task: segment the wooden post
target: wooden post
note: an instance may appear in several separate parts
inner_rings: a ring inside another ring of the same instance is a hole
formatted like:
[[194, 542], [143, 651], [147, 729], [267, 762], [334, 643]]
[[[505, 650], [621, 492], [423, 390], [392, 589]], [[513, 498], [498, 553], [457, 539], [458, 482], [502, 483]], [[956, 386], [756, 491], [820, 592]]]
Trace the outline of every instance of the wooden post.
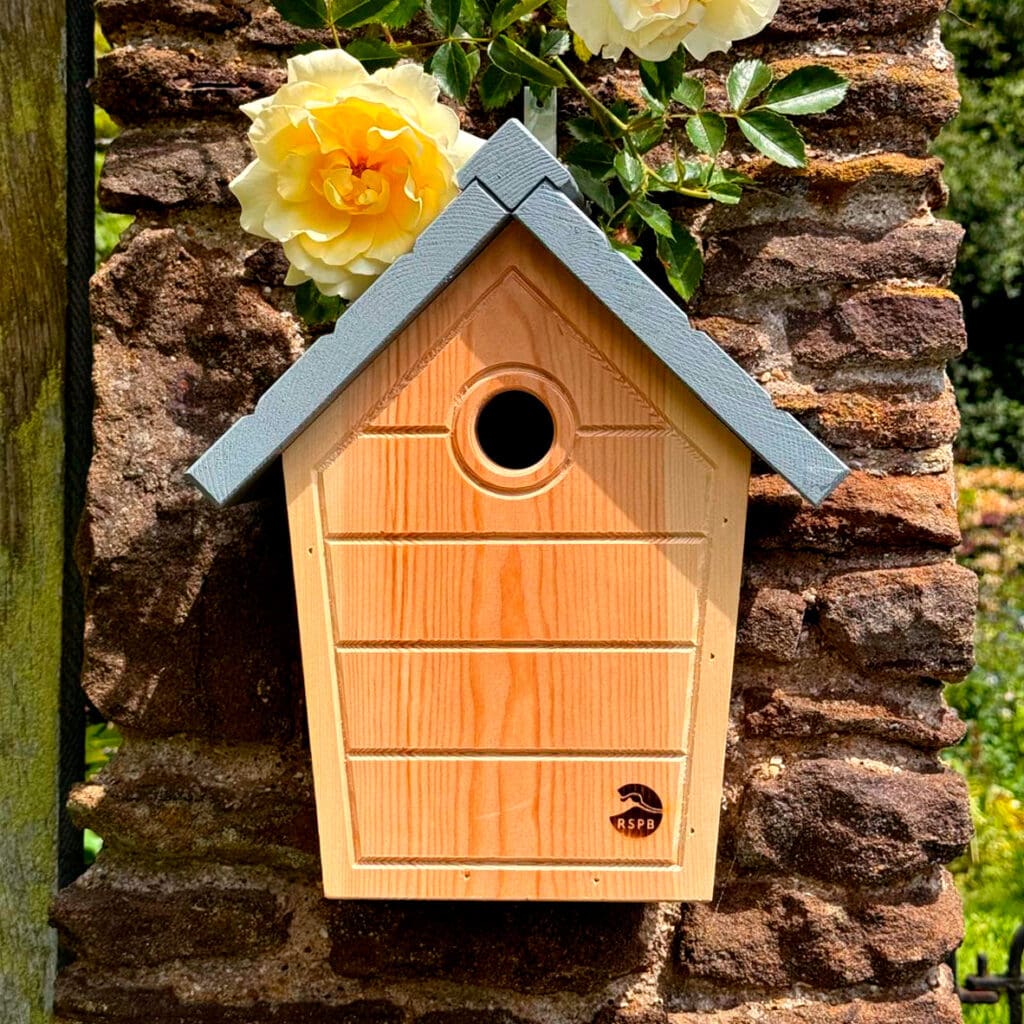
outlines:
[[59, 706], [63, 540], [63, 369], [65, 298], [65, 133], [63, 69], [64, 4], [8, 0], [0, 6], [0, 109], [5, 112], [5, 129], [0, 142], [0, 779], [0, 1019], [7, 1024], [35, 1024], [49, 1019], [57, 941], [48, 924], [49, 905], [57, 884]]

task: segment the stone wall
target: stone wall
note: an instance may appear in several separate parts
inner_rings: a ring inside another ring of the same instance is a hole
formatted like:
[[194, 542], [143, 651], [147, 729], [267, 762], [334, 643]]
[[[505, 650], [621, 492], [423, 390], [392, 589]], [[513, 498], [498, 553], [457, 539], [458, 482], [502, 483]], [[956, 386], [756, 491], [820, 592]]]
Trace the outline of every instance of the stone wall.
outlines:
[[[815, 511], [763, 468], [753, 478], [716, 900], [692, 906], [328, 903], [320, 898], [315, 823], [281, 493], [228, 512], [211, 511], [182, 481], [182, 469], [257, 398], [309, 342], [293, 315], [278, 248], [243, 235], [226, 184], [248, 159], [238, 105], [280, 85], [287, 48], [304, 38], [258, 0], [98, 0], [98, 14], [115, 49], [101, 61], [96, 98], [127, 127], [110, 153], [100, 192], [106, 208], [137, 214], [135, 226], [95, 280], [97, 436], [82, 557], [90, 563], [86, 692], [126, 734], [124, 749], [102, 776], [73, 794], [76, 818], [106, 839], [98, 864], [59, 897], [54, 916], [74, 961], [60, 976], [57, 1007], [63, 1022], [186, 1024], [582, 1024], [945, 1023], [961, 1020], [944, 958], [961, 937], [960, 903], [944, 868], [971, 836], [966, 787], [937, 758], [962, 732], [942, 698], [942, 684], [969, 669], [976, 580], [951, 558], [958, 539], [950, 445], [958, 420], [943, 364], [964, 346], [961, 308], [946, 288], [961, 230], [933, 217], [945, 194], [928, 142], [957, 109], [956, 77], [937, 34], [942, 0], [788, 0], [766, 35], [742, 48], [787, 69], [814, 57], [852, 78], [848, 102], [809, 124], [814, 160], [804, 174], [759, 167], [766, 188], [744, 205], [704, 217], [709, 273], [695, 310], [702, 325], [856, 470], [824, 508]], [[592, 64], [610, 94], [636, 89], [631, 71]]]

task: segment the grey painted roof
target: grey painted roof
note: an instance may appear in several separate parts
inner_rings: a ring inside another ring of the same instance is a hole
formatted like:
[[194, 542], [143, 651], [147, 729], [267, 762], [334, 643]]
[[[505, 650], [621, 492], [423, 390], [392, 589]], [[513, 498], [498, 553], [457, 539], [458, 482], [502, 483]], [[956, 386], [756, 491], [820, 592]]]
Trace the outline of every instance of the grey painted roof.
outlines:
[[266, 391], [253, 413], [240, 419], [188, 469], [187, 477], [220, 507], [239, 502], [285, 449], [437, 293], [450, 283], [504, 225], [517, 219], [688, 386], [712, 412], [757, 454], [814, 504], [824, 500], [849, 472], [846, 466], [791, 415], [775, 408], [768, 394], [707, 335], [694, 329], [681, 309], [633, 263], [610, 247], [603, 233], [575, 204], [578, 194], [569, 171], [542, 148], [518, 121], [510, 121], [464, 166], [459, 177], [463, 191], [419, 238], [412, 252], [397, 261], [343, 314], [332, 333], [321, 338]]

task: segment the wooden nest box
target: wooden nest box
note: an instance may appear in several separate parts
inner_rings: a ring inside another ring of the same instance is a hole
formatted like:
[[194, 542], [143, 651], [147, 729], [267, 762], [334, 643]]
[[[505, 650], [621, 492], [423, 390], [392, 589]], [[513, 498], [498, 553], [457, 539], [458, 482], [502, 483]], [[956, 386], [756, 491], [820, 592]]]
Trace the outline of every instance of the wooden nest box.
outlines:
[[328, 897], [591, 900], [699, 900], [712, 894], [751, 451], [761, 456], [811, 501], [821, 501], [846, 475], [843, 464], [787, 414], [634, 265], [615, 251], [577, 205], [571, 176], [516, 122], [510, 122], [463, 168], [462, 192], [404, 256], [346, 311], [332, 334], [317, 341], [190, 470], [191, 479], [218, 505], [237, 502], [280, 456], [286, 486], [325, 887]]

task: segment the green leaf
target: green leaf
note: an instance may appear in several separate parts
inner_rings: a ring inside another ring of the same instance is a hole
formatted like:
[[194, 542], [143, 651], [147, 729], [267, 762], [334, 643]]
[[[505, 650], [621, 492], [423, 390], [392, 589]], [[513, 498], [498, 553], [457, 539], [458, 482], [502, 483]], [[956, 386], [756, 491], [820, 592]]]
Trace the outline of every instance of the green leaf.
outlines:
[[320, 28], [327, 27], [329, 23], [325, 0], [272, 0], [273, 5], [284, 20], [299, 27], [308, 28]]
[[566, 122], [566, 127], [573, 138], [585, 142], [604, 142], [605, 136], [600, 125], [597, 121], [589, 117], [579, 117]]
[[350, 0], [344, 3], [334, 0], [333, 4], [328, 0], [328, 6], [334, 15], [334, 23], [337, 27], [345, 29], [355, 27], [376, 20], [380, 14], [392, 4], [394, 0]]
[[672, 93], [672, 99], [693, 111], [698, 111], [704, 106], [706, 99], [705, 86], [700, 80], [692, 77], [683, 77]]
[[637, 192], [643, 184], [644, 176], [643, 163], [626, 150], [621, 150], [615, 157], [613, 163], [616, 174], [628, 193], [632, 194]]
[[299, 315], [307, 325], [314, 327], [335, 323], [345, 308], [345, 304], [341, 298], [323, 295], [312, 281], [308, 281], [295, 288], [295, 297], [296, 309]]
[[653, 229], [658, 236], [671, 238], [673, 234], [673, 222], [667, 211], [657, 204], [645, 198], [639, 198], [632, 201], [632, 207], [646, 224]]
[[607, 184], [597, 178], [584, 168], [578, 167], [570, 167], [571, 172], [576, 183], [583, 195], [592, 202], [608, 217], [612, 216], [616, 209], [616, 204], [610, 189]]
[[714, 200], [727, 205], [737, 205], [741, 200], [743, 191], [740, 185], [728, 182], [720, 181], [712, 181], [708, 186], [708, 190]]
[[578, 144], [571, 149], [565, 156], [566, 163], [574, 166], [583, 168], [601, 179], [605, 180], [615, 174], [614, 163], [616, 152], [614, 148], [606, 143], [587, 142]]
[[546, 60], [564, 55], [571, 47], [571, 34], [565, 29], [548, 30], [541, 38], [539, 55]]
[[671, 237], [659, 236], [657, 240], [657, 253], [659, 260], [664, 268], [669, 282], [674, 289], [684, 300], [689, 301], [695, 293], [703, 275], [704, 266], [702, 254], [696, 241], [686, 228], [674, 222]]
[[517, 75], [529, 82], [544, 86], [559, 87], [565, 84], [565, 79], [559, 71], [528, 51], [505, 35], [500, 35], [489, 44], [488, 53], [492, 62], [508, 74]]
[[742, 112], [750, 102], [764, 91], [772, 82], [773, 74], [770, 68], [760, 60], [747, 60], [736, 63], [727, 78], [727, 92], [732, 111]]
[[720, 115], [710, 112], [705, 112], [688, 117], [686, 124], [686, 132], [692, 143], [700, 152], [712, 156], [717, 156], [724, 144], [727, 130], [726, 122]]
[[633, 262], [639, 262], [643, 256], [643, 249], [638, 245], [621, 242], [609, 235], [608, 239], [610, 246], [616, 251], [624, 255]]
[[545, 0], [499, 0], [494, 9], [491, 19], [491, 30], [496, 34], [502, 31], [540, 6]]
[[459, 24], [469, 35], [478, 37], [484, 35], [486, 23], [486, 12], [478, 0], [462, 0]]
[[850, 82], [832, 69], [819, 65], [798, 69], [778, 82], [767, 95], [763, 104], [765, 108], [785, 115], [801, 115], [825, 112], [838, 105], [846, 97]]
[[391, 6], [381, 13], [380, 18], [381, 23], [391, 28], [402, 28], [409, 24], [423, 8], [423, 0], [397, 0]]
[[780, 165], [793, 168], [806, 166], [806, 154], [804, 141], [792, 123], [780, 114], [766, 110], [755, 110], [736, 118], [741, 130], [750, 143], [759, 151]]
[[484, 72], [478, 84], [478, 90], [481, 102], [485, 110], [494, 110], [506, 106], [521, 95], [523, 88], [523, 80], [518, 76], [508, 74], [491, 62]]
[[373, 72], [381, 68], [393, 66], [400, 58], [399, 52], [381, 39], [360, 38], [352, 41], [345, 49], [347, 53], [359, 60], [367, 71]]
[[684, 49], [680, 47], [677, 51], [664, 61], [658, 62], [640, 61], [641, 81], [651, 96], [663, 105], [668, 103], [674, 91], [682, 83], [685, 67]]
[[645, 113], [633, 120], [629, 125], [629, 133], [637, 150], [642, 153], [646, 153], [660, 142], [665, 130], [665, 122], [663, 117], [652, 109], [648, 109]]
[[443, 36], [452, 36], [458, 24], [461, 11], [461, 0], [428, 0], [428, 7], [431, 19]]
[[473, 69], [465, 51], [457, 43], [449, 42], [440, 46], [431, 59], [429, 69], [445, 93], [460, 103], [464, 102], [469, 93], [474, 75]]

